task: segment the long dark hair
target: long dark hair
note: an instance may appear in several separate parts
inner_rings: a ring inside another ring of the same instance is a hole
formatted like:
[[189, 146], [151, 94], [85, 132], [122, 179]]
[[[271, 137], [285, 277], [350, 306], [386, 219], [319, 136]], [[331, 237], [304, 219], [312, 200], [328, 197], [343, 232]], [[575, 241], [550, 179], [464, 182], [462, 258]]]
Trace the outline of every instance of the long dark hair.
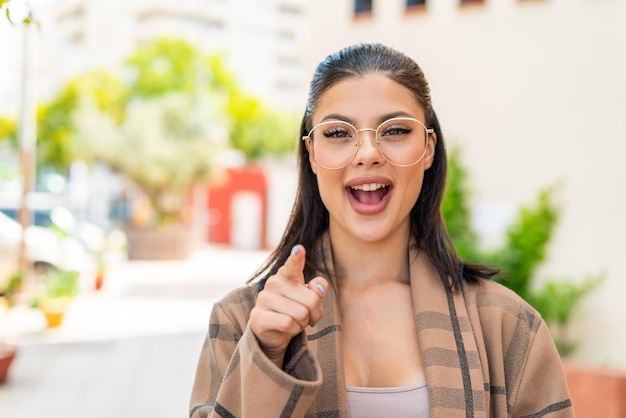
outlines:
[[[311, 82], [307, 105], [301, 124], [301, 136], [307, 135], [311, 127], [311, 116], [322, 94], [340, 81], [373, 73], [388, 77], [410, 90], [425, 112], [426, 125], [433, 128], [437, 138], [434, 159], [431, 166], [425, 173], [421, 192], [410, 214], [411, 234], [418, 248], [426, 253], [437, 269], [446, 287], [454, 290], [465, 282], [473, 284], [492, 277], [497, 271], [486, 266], [465, 262], [458, 257], [445, 226], [440, 208], [445, 186], [447, 167], [447, 157], [440, 125], [431, 103], [430, 90], [421, 68], [409, 57], [389, 47], [379, 44], [360, 44], [348, 47], [330, 55], [318, 65]], [[289, 223], [277, 248], [251, 280], [260, 279], [261, 285], [285, 263], [294, 245], [301, 244], [310, 251], [315, 248], [320, 238], [329, 227], [329, 214], [320, 197], [317, 180], [310, 166], [308, 152], [303, 141], [299, 141], [298, 155], [299, 171], [299, 184]], [[306, 280], [312, 278], [315, 267], [308, 255], [304, 273]]]

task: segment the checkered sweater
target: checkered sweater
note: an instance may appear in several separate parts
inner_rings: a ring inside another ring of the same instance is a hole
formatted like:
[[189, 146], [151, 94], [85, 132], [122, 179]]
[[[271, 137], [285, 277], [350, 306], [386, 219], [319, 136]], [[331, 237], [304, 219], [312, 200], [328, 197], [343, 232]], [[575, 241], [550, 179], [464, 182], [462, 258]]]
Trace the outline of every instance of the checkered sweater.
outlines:
[[[429, 394], [431, 417], [573, 417], [573, 412], [560, 359], [546, 325], [537, 312], [510, 290], [492, 281], [487, 281], [452, 292], [446, 290], [433, 266], [425, 255], [414, 253], [410, 267], [412, 296]], [[201, 353], [190, 403], [190, 417], [348, 417], [348, 412], [341, 351], [341, 323], [336, 294], [336, 285], [332, 285], [323, 301], [325, 315], [318, 323], [292, 339], [282, 371], [264, 355], [248, 325], [248, 319], [259, 291], [258, 285], [250, 285], [233, 291], [214, 305], [210, 320], [209, 331]], [[318, 253], [321, 268], [317, 274], [333, 280], [332, 260], [327, 240]]]

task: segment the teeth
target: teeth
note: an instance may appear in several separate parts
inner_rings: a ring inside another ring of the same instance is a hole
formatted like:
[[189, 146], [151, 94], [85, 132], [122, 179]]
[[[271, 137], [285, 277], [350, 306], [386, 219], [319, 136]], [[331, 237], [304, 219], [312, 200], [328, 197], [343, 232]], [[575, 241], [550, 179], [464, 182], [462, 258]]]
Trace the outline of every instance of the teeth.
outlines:
[[368, 191], [372, 191], [386, 187], [388, 187], [388, 185], [376, 183], [372, 183], [368, 184], [365, 184], [353, 186], [351, 186], [352, 189], [357, 190]]

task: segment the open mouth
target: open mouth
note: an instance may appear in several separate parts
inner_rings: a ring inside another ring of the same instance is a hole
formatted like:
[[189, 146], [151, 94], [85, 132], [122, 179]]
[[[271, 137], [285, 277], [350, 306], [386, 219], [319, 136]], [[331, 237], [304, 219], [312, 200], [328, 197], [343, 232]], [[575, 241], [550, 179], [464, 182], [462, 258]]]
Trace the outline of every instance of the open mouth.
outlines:
[[375, 204], [381, 202], [385, 195], [389, 192], [390, 188], [388, 184], [372, 183], [364, 184], [353, 186], [348, 187], [348, 190], [354, 197], [359, 203], [368, 204]]

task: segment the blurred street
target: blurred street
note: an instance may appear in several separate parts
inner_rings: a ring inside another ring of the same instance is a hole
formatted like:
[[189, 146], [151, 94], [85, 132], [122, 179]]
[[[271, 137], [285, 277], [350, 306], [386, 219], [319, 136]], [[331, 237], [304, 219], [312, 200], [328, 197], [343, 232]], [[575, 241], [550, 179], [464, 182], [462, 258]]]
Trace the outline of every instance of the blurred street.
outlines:
[[121, 259], [110, 264], [103, 289], [83, 291], [73, 302], [61, 327], [56, 329], [46, 329], [44, 319], [40, 311], [23, 308], [14, 309], [8, 318], [9, 330], [20, 348], [10, 372], [7, 383], [0, 387], [0, 418], [11, 418], [138, 417], [188, 417], [188, 402], [198, 356], [206, 333], [212, 303], [231, 289], [243, 284], [267, 257], [267, 252], [230, 250], [219, 247], [207, 246], [197, 249], [187, 261], [129, 261]]

